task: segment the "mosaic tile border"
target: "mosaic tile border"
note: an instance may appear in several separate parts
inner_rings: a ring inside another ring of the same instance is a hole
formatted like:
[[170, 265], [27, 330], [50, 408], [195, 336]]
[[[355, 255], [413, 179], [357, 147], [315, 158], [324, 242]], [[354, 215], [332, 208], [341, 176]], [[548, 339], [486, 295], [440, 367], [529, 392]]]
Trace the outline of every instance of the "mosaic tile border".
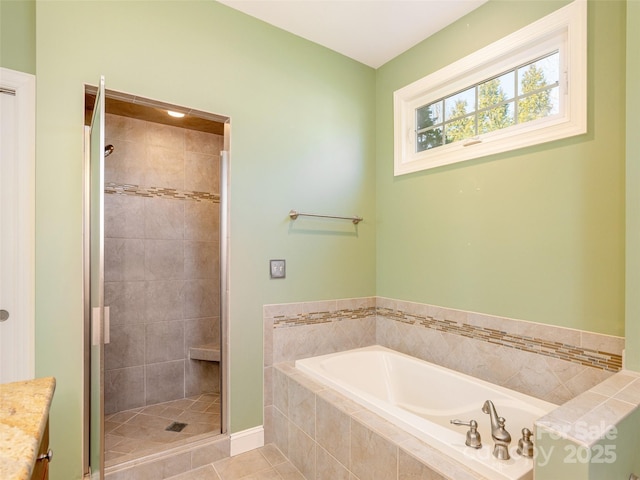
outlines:
[[311, 325], [329, 323], [349, 319], [361, 319], [371, 317], [376, 315], [376, 307], [363, 307], [354, 309], [343, 309], [332, 311], [323, 311], [304, 313], [300, 313], [293, 316], [279, 315], [273, 317], [273, 328], [279, 328], [294, 327], [306, 325]]
[[386, 318], [400, 322], [419, 326], [493, 344], [568, 361], [589, 367], [597, 368], [611, 372], [619, 372], [622, 368], [622, 357], [618, 354], [591, 349], [540, 338], [509, 333], [505, 331], [448, 320], [441, 320], [428, 316], [417, 315], [387, 308], [377, 307], [377, 314]]
[[151, 198], [163, 198], [181, 200], [190, 200], [198, 202], [205, 202], [220, 203], [220, 198], [219, 194], [203, 192], [178, 190], [179, 189], [156, 187], [142, 187], [137, 185], [127, 184], [119, 184], [110, 182], [105, 184], [105, 194], [127, 195]]
[[526, 335], [510, 333], [503, 330], [475, 325], [463, 322], [444, 319], [437, 319], [431, 316], [408, 313], [401, 310], [382, 307], [363, 307], [352, 309], [326, 310], [273, 316], [273, 325], [274, 329], [335, 322], [347, 319], [364, 318], [377, 315], [395, 321], [415, 326], [426, 328], [475, 340], [567, 361], [589, 367], [615, 373], [622, 369], [622, 356], [616, 353], [608, 352]]

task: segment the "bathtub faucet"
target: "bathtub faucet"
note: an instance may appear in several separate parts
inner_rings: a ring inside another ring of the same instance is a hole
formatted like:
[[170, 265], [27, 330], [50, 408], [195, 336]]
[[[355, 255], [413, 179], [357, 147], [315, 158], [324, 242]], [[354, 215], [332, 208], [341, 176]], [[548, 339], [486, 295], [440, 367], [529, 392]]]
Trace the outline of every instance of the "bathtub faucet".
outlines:
[[510, 457], [508, 449], [511, 439], [509, 432], [504, 428], [505, 420], [503, 417], [499, 417], [491, 400], [486, 400], [482, 408], [483, 413], [489, 414], [491, 423], [491, 434], [494, 441], [494, 445], [493, 456], [501, 460], [508, 460]]

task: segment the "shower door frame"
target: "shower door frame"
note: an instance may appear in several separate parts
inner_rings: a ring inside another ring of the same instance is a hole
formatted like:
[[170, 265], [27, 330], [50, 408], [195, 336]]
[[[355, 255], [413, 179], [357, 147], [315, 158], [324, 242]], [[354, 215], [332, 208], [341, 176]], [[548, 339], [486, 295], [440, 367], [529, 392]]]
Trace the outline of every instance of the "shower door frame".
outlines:
[[84, 365], [83, 375], [85, 380], [83, 412], [84, 422], [82, 434], [83, 444], [83, 477], [93, 480], [102, 480], [104, 473], [104, 346], [108, 341], [108, 309], [104, 305], [104, 183], [105, 85], [104, 76], [100, 76], [99, 87], [94, 88], [96, 96], [89, 126], [85, 126], [84, 134], [83, 193], [83, 257]]
[[223, 144], [223, 149], [220, 153], [220, 219], [219, 224], [220, 254], [220, 347], [221, 363], [220, 368], [221, 408], [221, 435], [227, 435], [229, 426], [229, 401], [230, 397], [229, 386], [230, 361], [229, 350], [229, 324], [230, 320], [229, 311], [230, 285], [229, 281], [230, 241], [230, 145], [231, 129], [230, 118], [228, 116], [224, 125]]
[[[230, 254], [229, 250], [230, 214], [229, 201], [230, 173], [229, 173], [231, 121], [230, 116], [199, 112], [215, 119], [224, 125], [223, 148], [220, 153], [220, 193], [220, 220], [219, 229], [220, 251], [220, 378], [221, 428], [220, 435], [228, 435], [229, 419], [229, 371], [229, 264]], [[87, 478], [90, 471], [90, 461], [89, 440], [90, 436], [91, 372], [91, 309], [89, 303], [88, 286], [85, 282], [84, 291], [84, 357], [83, 428], [83, 477]], [[171, 105], [183, 110], [198, 111], [167, 103], [105, 89], [105, 98], [116, 98], [120, 100], [131, 98], [131, 103], [140, 102], [148, 106], [166, 109]], [[85, 281], [88, 282], [88, 271], [90, 266], [87, 241], [90, 210], [86, 197], [83, 209], [83, 217], [85, 221], [83, 257]], [[89, 187], [88, 161], [85, 157], [84, 188], [86, 196]], [[82, 94], [97, 92], [97, 87], [86, 84]], [[88, 139], [89, 131], [85, 128], [85, 152], [89, 148]], [[101, 389], [105, 388], [102, 381]]]

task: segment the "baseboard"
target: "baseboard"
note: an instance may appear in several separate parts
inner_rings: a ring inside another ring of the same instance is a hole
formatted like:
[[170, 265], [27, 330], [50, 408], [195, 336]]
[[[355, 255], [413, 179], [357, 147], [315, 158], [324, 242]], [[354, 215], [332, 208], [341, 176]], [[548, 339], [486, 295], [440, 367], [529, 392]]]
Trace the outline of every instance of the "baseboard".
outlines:
[[230, 456], [234, 456], [264, 446], [264, 428], [261, 424], [260, 426], [230, 434]]

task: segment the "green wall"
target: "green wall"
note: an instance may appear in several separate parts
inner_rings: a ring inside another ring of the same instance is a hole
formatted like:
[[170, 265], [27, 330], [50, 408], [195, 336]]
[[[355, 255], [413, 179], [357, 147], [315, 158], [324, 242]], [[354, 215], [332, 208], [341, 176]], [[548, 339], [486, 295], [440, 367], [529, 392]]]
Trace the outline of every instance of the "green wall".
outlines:
[[626, 214], [627, 218], [626, 241], [626, 367], [640, 372], [640, 294], [640, 232], [640, 138], [638, 134], [640, 130], [640, 119], [636, 113], [640, 107], [640, 92], [637, 87], [640, 83], [640, 59], [635, 46], [640, 45], [640, 1], [628, 1], [627, 6], [627, 64], [626, 79], [627, 85], [626, 108], [626, 196]]
[[[262, 424], [262, 304], [375, 295], [374, 108], [375, 70], [214, 2], [194, 1], [154, 2], [47, 1], [37, 3], [37, 253], [36, 258], [37, 376], [55, 375], [58, 381], [52, 412], [52, 441], [57, 453], [51, 468], [52, 480], [80, 479], [82, 366], [82, 218], [83, 84], [96, 84], [100, 75], [105, 74], [107, 88], [231, 117], [231, 217], [230, 304], [231, 432], [236, 432]], [[356, 228], [348, 222], [289, 221], [288, 213], [291, 208], [317, 212], [358, 213], [366, 219]], [[269, 280], [269, 258], [287, 259], [287, 279]]]
[[0, 67], [35, 74], [35, 0], [0, 0]]
[[377, 295], [616, 335], [624, 335], [624, 195], [625, 3], [617, 1], [589, 2], [588, 81], [588, 133], [577, 137], [394, 178], [393, 173], [393, 92], [400, 88], [528, 24], [562, 6], [567, 2], [511, 1], [491, 1], [377, 70], [376, 108], [377, 122]]

